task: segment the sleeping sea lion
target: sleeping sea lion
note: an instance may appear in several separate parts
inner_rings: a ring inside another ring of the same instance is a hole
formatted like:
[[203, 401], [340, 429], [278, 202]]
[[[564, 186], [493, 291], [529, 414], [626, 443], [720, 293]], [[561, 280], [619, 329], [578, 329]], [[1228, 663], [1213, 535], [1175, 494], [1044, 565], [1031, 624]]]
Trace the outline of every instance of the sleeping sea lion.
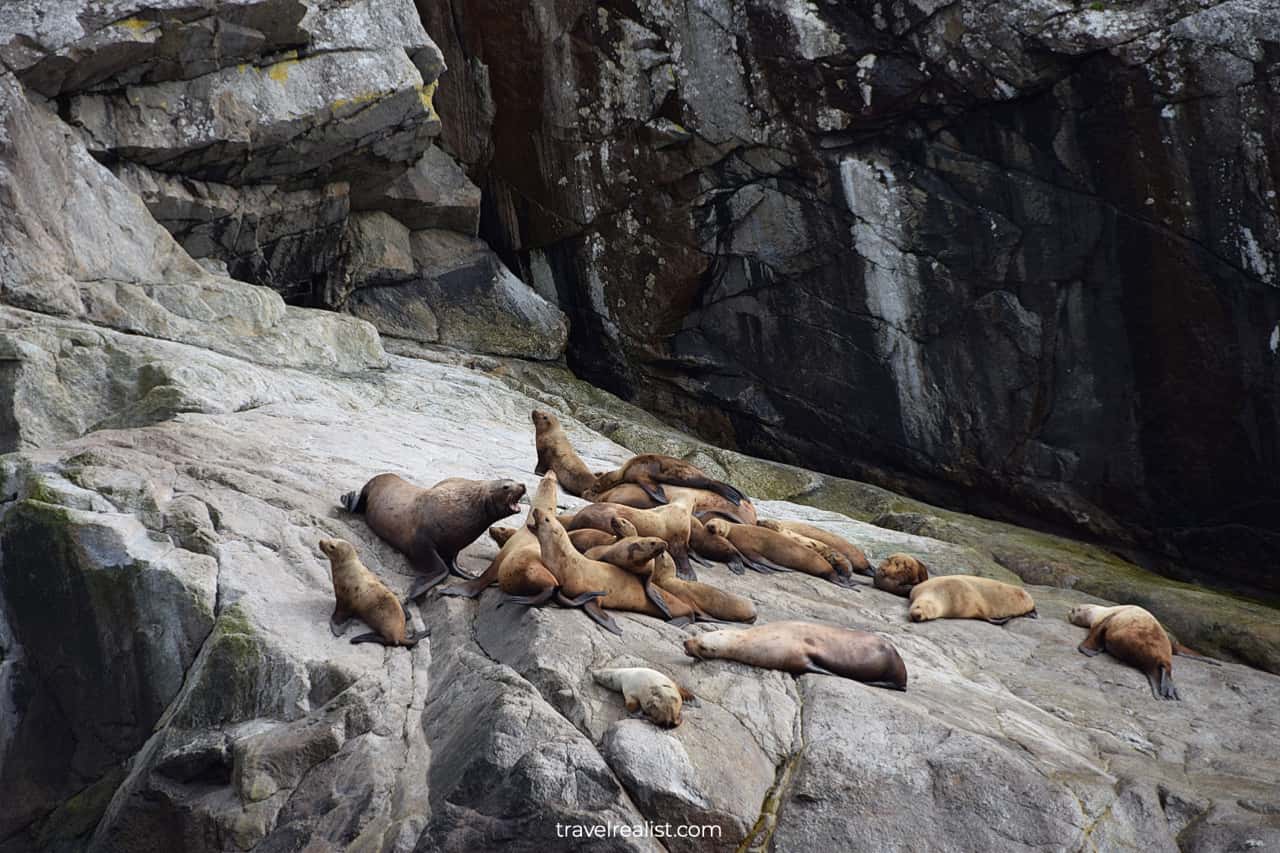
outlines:
[[815, 552], [830, 564], [842, 578], [850, 578], [853, 572], [853, 565], [843, 553], [821, 541], [805, 536], [786, 527], [781, 522], [770, 520], [760, 520], [757, 526], [774, 531], [794, 541]]
[[781, 533], [764, 527], [733, 524], [723, 519], [710, 519], [705, 524], [706, 530], [711, 534], [725, 537], [731, 543], [748, 567], [763, 573], [778, 572], [792, 570], [823, 578], [839, 585], [856, 590], [848, 576], [841, 576], [835, 567], [816, 552]]
[[778, 520], [773, 523], [785, 529], [825, 544], [835, 549], [848, 559], [853, 570], [858, 573], [869, 576], [873, 574], [872, 568], [868, 559], [862, 550], [835, 533], [805, 522], [790, 520]]
[[689, 561], [689, 539], [692, 516], [687, 505], [673, 504], [650, 510], [643, 510], [617, 504], [592, 503], [571, 516], [563, 516], [562, 521], [570, 531], [588, 528], [592, 528], [612, 533], [613, 518], [622, 518], [632, 523], [640, 535], [660, 538], [666, 541], [671, 554], [682, 577], [689, 580], [696, 579]]
[[929, 579], [927, 567], [916, 558], [906, 554], [896, 553], [888, 556], [875, 571], [873, 584], [876, 588], [900, 596], [907, 596], [916, 585]]
[[1067, 617], [1072, 624], [1090, 629], [1086, 638], [1077, 648], [1090, 658], [1104, 651], [1144, 673], [1154, 696], [1159, 699], [1181, 700], [1172, 681], [1172, 655], [1177, 654], [1216, 665], [1220, 664], [1191, 650], [1171, 638], [1156, 618], [1145, 609], [1132, 605], [1107, 607], [1086, 604], [1073, 607]]
[[592, 673], [595, 681], [608, 689], [623, 693], [626, 710], [632, 714], [640, 712], [657, 725], [669, 728], [677, 726], [681, 723], [683, 701], [694, 699], [692, 694], [661, 673], [647, 668], [631, 667], [596, 670]]
[[964, 618], [979, 619], [1001, 625], [1016, 617], [1023, 616], [1037, 618], [1035, 604], [1029, 593], [1021, 587], [987, 578], [965, 575], [953, 575], [932, 578], [915, 586], [909, 594], [911, 622], [919, 622], [942, 618]]
[[713, 620], [732, 622], [753, 623], [757, 617], [755, 605], [748, 599], [702, 582], [682, 580], [678, 577], [674, 562], [668, 554], [662, 554], [655, 558], [653, 573], [653, 583], [668, 592], [680, 598]]
[[[756, 508], [749, 499], [744, 499], [740, 504], [736, 504], [719, 494], [708, 490], [669, 485], [663, 486], [669, 503], [684, 501], [689, 503], [695, 518], [722, 517], [741, 524], [757, 524]], [[650, 509], [663, 505], [648, 494], [641, 486], [631, 483], [622, 483], [596, 496], [594, 501], [604, 503], [618, 503], [642, 509]]]
[[596, 478], [572, 446], [557, 417], [550, 412], [534, 409], [530, 415], [536, 431], [535, 444], [537, 451], [537, 464], [534, 472], [541, 476], [549, 471], [555, 472], [562, 487], [571, 494], [580, 496], [595, 484]]
[[839, 676], [890, 689], [905, 690], [907, 681], [906, 667], [895, 647], [885, 639], [872, 633], [836, 626], [798, 621], [772, 622], [742, 630], [722, 630], [699, 634], [683, 641], [686, 654], [699, 659], [716, 658], [738, 661], [749, 665], [794, 673], [816, 673]]
[[713, 479], [691, 464], [683, 460], [659, 454], [644, 454], [633, 457], [614, 471], [597, 474], [595, 484], [581, 495], [586, 500], [598, 500], [597, 496], [622, 483], [633, 483], [639, 486], [652, 498], [660, 504], [668, 504], [668, 498], [664, 488], [664, 484], [703, 489], [717, 493], [729, 500], [735, 505], [740, 505], [744, 498], [743, 494], [731, 485]]
[[519, 502], [525, 492], [525, 486], [512, 480], [475, 481], [458, 478], [447, 479], [425, 490], [394, 474], [380, 474], [369, 480], [359, 492], [350, 492], [341, 498], [342, 505], [352, 513], [363, 513], [369, 528], [408, 559], [413, 569], [422, 576], [410, 588], [409, 599], [418, 598], [452, 572], [464, 577], [456, 562], [457, 553], [476, 540], [492, 522], [519, 512]]
[[329, 559], [336, 603], [330, 622], [332, 633], [340, 637], [347, 629], [351, 620], [356, 617], [374, 630], [354, 637], [350, 643], [378, 642], [384, 645], [412, 647], [426, 636], [427, 632], [409, 633], [411, 618], [406, 608], [389, 588], [361, 562], [353, 545], [342, 539], [329, 538], [318, 541], [319, 548]]

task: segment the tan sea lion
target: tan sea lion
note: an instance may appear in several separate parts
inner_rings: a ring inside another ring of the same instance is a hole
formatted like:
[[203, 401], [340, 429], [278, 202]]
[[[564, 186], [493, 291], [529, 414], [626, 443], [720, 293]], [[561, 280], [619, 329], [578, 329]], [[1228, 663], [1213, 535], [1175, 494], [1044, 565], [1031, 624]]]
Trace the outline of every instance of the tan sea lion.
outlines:
[[[619, 537], [603, 531], [588, 528], [572, 531], [570, 536], [576, 548], [583, 553], [592, 548], [600, 546], [613, 544]], [[500, 526], [489, 527], [489, 534], [491, 539], [500, 546], [504, 545], [520, 528]]]
[[343, 539], [328, 538], [318, 541], [319, 548], [329, 560], [336, 603], [330, 622], [332, 633], [340, 637], [347, 629], [351, 620], [356, 617], [374, 630], [354, 637], [350, 643], [378, 642], [384, 645], [412, 647], [425, 636], [427, 632], [409, 633], [411, 618], [406, 608], [392, 591], [361, 562], [353, 545]]
[[1003, 624], [1016, 617], [1037, 618], [1035, 604], [1029, 593], [1021, 587], [987, 578], [965, 575], [933, 577], [915, 586], [909, 594], [911, 622], [919, 622], [942, 618], [967, 618], [984, 620], [996, 624]]
[[763, 573], [787, 571], [796, 571], [823, 578], [841, 586], [856, 590], [848, 576], [841, 576], [833, 566], [816, 552], [781, 533], [764, 527], [733, 524], [723, 519], [710, 519], [704, 524], [708, 532], [728, 539], [748, 567]]
[[696, 467], [683, 460], [659, 454], [644, 454], [633, 457], [616, 470], [597, 474], [595, 484], [581, 495], [586, 500], [598, 500], [597, 496], [622, 483], [632, 483], [638, 485], [652, 498], [661, 505], [669, 502], [664, 488], [665, 484], [708, 490], [721, 495], [737, 506], [744, 500], [743, 494], [731, 485], [712, 479]]
[[779, 520], [772, 522], [785, 529], [825, 544], [835, 549], [848, 559], [853, 570], [858, 573], [869, 576], [873, 574], [872, 566], [862, 550], [835, 533], [805, 522], [790, 520]]
[[1105, 606], [1086, 604], [1073, 607], [1067, 617], [1072, 624], [1090, 629], [1086, 638], [1077, 648], [1090, 658], [1104, 651], [1144, 673], [1154, 696], [1159, 699], [1181, 700], [1172, 681], [1172, 655], [1177, 654], [1220, 666], [1217, 661], [1203, 656], [1175, 641], [1149, 611], [1135, 605]]
[[[621, 631], [614, 620], [600, 608], [629, 611], [676, 620], [693, 619], [693, 607], [653, 585], [650, 577], [641, 577], [611, 564], [588, 559], [575, 549], [567, 532], [554, 513], [536, 507], [531, 512], [527, 525], [539, 539], [543, 561], [559, 580], [561, 593], [579, 601], [590, 617], [607, 630], [620, 635]], [[598, 600], [583, 600], [590, 595], [599, 596]]]
[[[713, 491], [677, 486], [667, 485], [663, 488], [668, 497], [668, 503], [688, 502], [696, 518], [724, 517], [736, 523], [757, 524], [757, 513], [750, 499], [745, 499], [738, 505]], [[651, 497], [641, 486], [631, 483], [622, 483], [596, 496], [594, 501], [604, 503], [618, 503], [642, 509], [650, 509], [663, 505]]]
[[613, 522], [614, 532], [618, 537], [613, 544], [597, 546], [587, 550], [583, 555], [590, 559], [610, 563], [633, 573], [648, 574], [652, 572], [651, 562], [659, 555], [666, 552], [667, 546], [666, 541], [657, 537], [626, 536], [621, 531], [626, 529], [635, 530], [634, 525], [622, 519], [615, 518]]
[[457, 553], [476, 540], [495, 521], [519, 512], [519, 502], [525, 492], [525, 486], [512, 480], [473, 481], [460, 478], [445, 479], [428, 489], [421, 488], [394, 474], [380, 474], [369, 480], [359, 492], [350, 492], [341, 498], [342, 505], [352, 513], [363, 513], [370, 529], [407, 557], [413, 569], [421, 575], [411, 588], [408, 598], [417, 599], [451, 572], [469, 578], [456, 566]]
[[670, 728], [677, 726], [682, 722], [682, 708], [684, 701], [694, 699], [692, 694], [661, 673], [647, 668], [631, 667], [596, 670], [592, 673], [595, 681], [606, 688], [623, 694], [625, 706], [628, 712], [633, 714], [640, 712], [657, 725]]
[[536, 431], [535, 442], [537, 450], [537, 464], [534, 472], [541, 476], [549, 471], [555, 472], [562, 487], [571, 494], [580, 496], [595, 484], [596, 478], [572, 446], [556, 415], [546, 411], [535, 409], [530, 415]]
[[779, 522], [771, 520], [760, 520], [757, 526], [774, 531], [794, 541], [815, 552], [830, 564], [842, 578], [850, 578], [853, 572], [853, 566], [846, 556], [839, 551], [823, 542], [811, 538], [789, 529]]
[[700, 617], [704, 615], [714, 620], [731, 622], [752, 623], [757, 617], [755, 606], [749, 599], [698, 581], [686, 581], [678, 577], [675, 565], [669, 554], [661, 554], [654, 560], [653, 583], [664, 590], [680, 598], [698, 610]]
[[617, 504], [592, 503], [571, 516], [564, 516], [562, 521], [570, 531], [589, 528], [612, 532], [612, 522], [614, 518], [622, 518], [633, 523], [640, 536], [650, 536], [664, 539], [682, 577], [689, 580], [696, 579], [689, 561], [689, 539], [692, 516], [687, 505], [673, 504], [650, 510], [643, 510]]
[[703, 522], [696, 518], [691, 519], [690, 542], [690, 555], [700, 563], [707, 564], [709, 560], [723, 563], [736, 574], [745, 574], [746, 568], [740, 554], [725, 537], [707, 531]]
[[900, 596], [907, 596], [916, 585], [929, 579], [927, 567], [917, 558], [905, 554], [895, 553], [885, 558], [875, 572], [873, 584], [876, 588]]
[[489, 535], [492, 540], [501, 547], [517, 532], [519, 528], [502, 526], [491, 526], [488, 530]]
[[683, 641], [686, 654], [699, 659], [716, 658], [738, 661], [749, 665], [794, 673], [816, 673], [840, 676], [876, 686], [905, 691], [907, 680], [906, 667], [895, 647], [882, 637], [868, 632], [829, 625], [797, 621], [771, 622], [743, 630], [723, 630], [699, 634]]

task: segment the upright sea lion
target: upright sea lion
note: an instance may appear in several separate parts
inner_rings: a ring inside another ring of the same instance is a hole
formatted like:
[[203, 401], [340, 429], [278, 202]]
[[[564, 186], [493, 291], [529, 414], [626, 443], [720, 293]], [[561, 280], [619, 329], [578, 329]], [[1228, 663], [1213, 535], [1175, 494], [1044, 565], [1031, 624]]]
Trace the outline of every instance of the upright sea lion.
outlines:
[[875, 572], [873, 584], [876, 588], [901, 596], [907, 596], [916, 585], [922, 583], [929, 578], [927, 567], [916, 558], [906, 554], [894, 553], [885, 558]]
[[594, 621], [614, 633], [621, 634], [616, 622], [600, 608], [637, 612], [669, 619], [693, 618], [693, 610], [688, 604], [654, 586], [649, 577], [641, 577], [611, 564], [588, 559], [574, 548], [567, 532], [555, 515], [540, 508], [531, 511], [527, 525], [538, 537], [543, 561], [559, 580], [562, 593], [577, 600], [589, 595], [603, 593], [598, 600], [583, 602], [584, 609]]
[[352, 618], [358, 618], [374, 630], [354, 637], [350, 643], [378, 642], [384, 645], [413, 647], [427, 632], [409, 633], [410, 616], [406, 608], [389, 588], [361, 562], [353, 545], [342, 539], [329, 538], [318, 541], [319, 549], [329, 558], [336, 603], [330, 622], [333, 635], [340, 636], [345, 632]]
[[593, 675], [595, 681], [606, 688], [623, 693], [626, 710], [633, 714], [639, 711], [656, 724], [668, 728], [678, 726], [682, 720], [683, 701], [693, 699], [693, 695], [663, 674], [649, 668], [633, 667], [596, 670]]
[[1143, 608], [1131, 605], [1104, 607], [1097, 605], [1086, 604], [1073, 607], [1068, 616], [1070, 623], [1090, 629], [1086, 638], [1077, 648], [1090, 658], [1104, 651], [1144, 673], [1156, 699], [1180, 700], [1172, 679], [1172, 655], [1177, 654], [1218, 665], [1218, 661], [1202, 656], [1172, 639], [1154, 616]]
[[[696, 518], [724, 517], [736, 523], [757, 524], [756, 508], [749, 499], [745, 499], [739, 504], [735, 504], [718, 493], [702, 489], [665, 485], [664, 490], [668, 498], [667, 503], [688, 502]], [[641, 486], [631, 483], [622, 483], [596, 496], [594, 501], [604, 503], [618, 503], [642, 509], [649, 509], [664, 505], [651, 497]]]
[[592, 503], [563, 521], [570, 530], [590, 528], [611, 532], [613, 518], [622, 518], [633, 523], [640, 536], [651, 536], [664, 539], [682, 577], [691, 580], [696, 579], [689, 561], [689, 539], [692, 516], [687, 505], [673, 504], [650, 510], [643, 510], [617, 504]]
[[790, 520], [779, 520], [772, 523], [781, 527], [825, 544], [835, 549], [846, 557], [855, 572], [869, 576], [873, 574], [871, 564], [862, 550], [835, 533], [805, 522]]
[[704, 525], [710, 534], [726, 537], [749, 568], [766, 573], [792, 570], [823, 578], [839, 585], [855, 589], [847, 576], [841, 576], [835, 567], [813, 550], [776, 531], [757, 526], [736, 525], [723, 519], [710, 519]]
[[548, 411], [534, 409], [530, 415], [536, 431], [535, 442], [537, 450], [537, 463], [535, 471], [539, 476], [550, 470], [555, 472], [560, 483], [567, 492], [579, 497], [595, 484], [596, 477], [574, 449], [556, 416]]
[[919, 622], [942, 618], [968, 618], [985, 620], [994, 624], [1003, 624], [1018, 616], [1037, 618], [1035, 604], [1031, 596], [1021, 587], [987, 578], [965, 575], [952, 575], [932, 578], [915, 586], [909, 594], [911, 622]]
[[422, 575], [411, 587], [409, 599], [417, 598], [445, 578], [450, 571], [467, 578], [456, 565], [457, 553], [473, 542], [495, 521], [519, 512], [519, 501], [525, 493], [525, 486], [512, 480], [471, 481], [459, 478], [446, 479], [426, 490], [394, 474], [380, 474], [369, 480], [359, 492], [350, 492], [341, 498], [342, 505], [351, 513], [364, 513], [369, 528], [407, 558], [414, 570]]
[[815, 552], [830, 564], [842, 578], [850, 578], [853, 572], [853, 566], [847, 557], [841, 552], [827, 544], [789, 529], [780, 522], [769, 520], [760, 520], [758, 526], [778, 533]]
[[743, 494], [731, 485], [713, 479], [691, 464], [683, 460], [659, 454], [644, 454], [633, 457], [614, 471], [597, 474], [595, 484], [581, 495], [586, 500], [597, 500], [597, 496], [622, 483], [633, 483], [639, 486], [651, 497], [661, 505], [669, 502], [664, 488], [664, 484], [703, 489], [720, 494], [738, 506], [744, 499]]
[[839, 676], [890, 689], [905, 690], [907, 681], [906, 667], [895, 647], [885, 639], [872, 633], [835, 626], [797, 621], [772, 622], [742, 630], [723, 630], [699, 634], [683, 641], [686, 654], [699, 659], [718, 658], [738, 661], [749, 665], [794, 673], [817, 673]]
[[675, 565], [669, 554], [661, 554], [654, 560], [653, 583], [664, 590], [680, 598], [713, 620], [748, 623], [754, 622], [757, 617], [755, 606], [750, 600], [743, 597], [701, 582], [683, 580], [678, 577]]

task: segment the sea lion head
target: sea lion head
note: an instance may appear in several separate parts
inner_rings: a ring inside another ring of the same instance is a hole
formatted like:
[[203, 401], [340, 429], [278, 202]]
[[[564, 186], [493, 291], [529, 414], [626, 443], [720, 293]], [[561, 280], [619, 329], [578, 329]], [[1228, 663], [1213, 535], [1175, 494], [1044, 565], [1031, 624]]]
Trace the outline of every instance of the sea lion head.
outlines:
[[345, 540], [334, 538], [319, 539], [318, 546], [322, 552], [332, 562], [337, 562], [344, 559], [355, 556], [355, 547]]
[[1095, 612], [1100, 608], [1096, 605], [1090, 604], [1080, 604], [1072, 607], [1068, 615], [1068, 621], [1077, 626], [1088, 628], [1092, 627], [1095, 617]]
[[678, 689], [667, 683], [654, 683], [644, 687], [637, 699], [644, 714], [657, 725], [670, 728], [680, 725], [682, 718], [682, 710], [683, 700]]
[[635, 537], [639, 535], [638, 531], [632, 522], [625, 518], [616, 516], [611, 519], [610, 523], [612, 531], [619, 539], [626, 538]]
[[526, 528], [536, 534], [539, 529], [549, 525], [549, 514], [542, 509], [534, 507], [529, 514], [526, 523]]
[[643, 565], [654, 559], [659, 555], [665, 553], [668, 548], [668, 543], [663, 539], [656, 537], [634, 537], [627, 545], [627, 553], [628, 561], [635, 565]]
[[515, 514], [520, 511], [519, 503], [526, 493], [526, 488], [523, 484], [513, 480], [503, 479], [489, 482], [489, 493], [487, 499], [488, 508], [495, 519]]
[[719, 657], [719, 653], [736, 632], [732, 631], [711, 631], [685, 638], [684, 647], [686, 655], [699, 659], [703, 659]]
[[557, 429], [560, 425], [555, 415], [544, 410], [534, 409], [531, 413], [531, 419], [538, 433], [548, 430]]
[[919, 622], [932, 620], [938, 618], [941, 612], [938, 603], [927, 598], [922, 597], [912, 602], [909, 611], [910, 620], [913, 622]]
[[724, 537], [728, 536], [730, 529], [730, 522], [721, 518], [713, 518], [704, 522], [704, 526], [709, 533]]

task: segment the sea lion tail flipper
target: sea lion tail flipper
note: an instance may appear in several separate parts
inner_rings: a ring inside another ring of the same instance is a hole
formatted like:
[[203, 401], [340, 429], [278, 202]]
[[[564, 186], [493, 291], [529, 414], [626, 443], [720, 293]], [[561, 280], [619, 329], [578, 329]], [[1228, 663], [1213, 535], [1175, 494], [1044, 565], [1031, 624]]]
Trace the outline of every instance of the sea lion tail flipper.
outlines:
[[448, 574], [447, 571], [431, 576], [421, 576], [417, 577], [411, 586], [406, 597], [407, 600], [417, 600], [446, 578]]
[[330, 627], [331, 631], [335, 637], [341, 637], [349, 627], [352, 617], [350, 612], [335, 608], [330, 619]]
[[430, 632], [425, 629], [424, 630], [408, 634], [403, 645], [406, 648], [413, 648], [418, 642], [429, 637]]
[[666, 619], [671, 620], [671, 614], [670, 609], [662, 594], [654, 584], [653, 584], [651, 576], [644, 579], [644, 585], [646, 596], [662, 614]]
[[695, 622], [695, 617], [686, 615], [669, 620], [668, 624], [675, 627], [687, 627]]
[[568, 607], [582, 607], [593, 600], [604, 597], [608, 593], [601, 591], [596, 591], [584, 593], [574, 598], [570, 598], [566, 596], [557, 588], [555, 588], [556, 601], [563, 606]]
[[1005, 616], [1007, 617], [987, 618], [985, 621], [989, 622], [990, 624], [1003, 626], [1010, 621], [1012, 617]]
[[1024, 614], [1023, 615], [1027, 618], [1034, 619], [1038, 619], [1038, 612], [1036, 608], [1033, 608], [1032, 610]]
[[1222, 666], [1221, 662], [1217, 660], [1203, 655], [1185, 646], [1178, 642], [1174, 641], [1172, 643], [1173, 654], [1196, 660], [1216, 666]]
[[803, 670], [808, 673], [829, 675], [834, 676], [837, 674], [810, 661]]
[[726, 483], [704, 476], [688, 476], [670, 479], [671, 484], [713, 492], [730, 501], [735, 505], [741, 505], [745, 497], [738, 489]]
[[558, 593], [558, 587], [551, 586], [539, 593], [531, 596], [517, 596], [507, 595], [504, 600], [523, 605], [533, 607], [540, 606], [548, 601]]
[[734, 556], [730, 561], [725, 563], [726, 567], [733, 573], [737, 575], [744, 575], [747, 570], [741, 557]]
[[350, 644], [377, 643], [385, 646], [393, 644], [387, 642], [381, 635], [376, 632], [371, 631], [354, 637], [350, 640]]
[[611, 615], [607, 613], [600, 606], [598, 601], [593, 598], [582, 605], [584, 612], [594, 621], [606, 630], [618, 636], [622, 636], [622, 631]]
[[363, 512], [365, 507], [365, 490], [362, 488], [361, 490], [348, 492], [341, 496], [340, 503], [347, 511], [353, 514], [359, 514]]
[[693, 707], [698, 707], [700, 704], [698, 697], [685, 687], [677, 684], [677, 688], [681, 696], [683, 702], [688, 704]]
[[1155, 697], [1159, 699], [1176, 701], [1180, 700], [1172, 680], [1171, 674], [1164, 666], [1160, 666], [1156, 671], [1148, 672], [1147, 677]]
[[885, 689], [890, 689], [905, 692], [906, 688], [905, 686], [891, 681], [870, 681], [868, 682], [862, 682], [870, 686]]
[[708, 567], [713, 566], [712, 562], [695, 551], [691, 551], [689, 555], [691, 562], [696, 563], [701, 566]]
[[669, 549], [668, 551], [671, 555], [676, 565], [678, 578], [688, 581], [697, 581], [697, 576], [691, 565], [689, 557], [689, 553], [686, 547], [681, 547], [673, 550]]
[[492, 581], [482, 575], [478, 578], [463, 584], [454, 584], [440, 589], [440, 595], [461, 597], [475, 599], [486, 589], [492, 585]]

